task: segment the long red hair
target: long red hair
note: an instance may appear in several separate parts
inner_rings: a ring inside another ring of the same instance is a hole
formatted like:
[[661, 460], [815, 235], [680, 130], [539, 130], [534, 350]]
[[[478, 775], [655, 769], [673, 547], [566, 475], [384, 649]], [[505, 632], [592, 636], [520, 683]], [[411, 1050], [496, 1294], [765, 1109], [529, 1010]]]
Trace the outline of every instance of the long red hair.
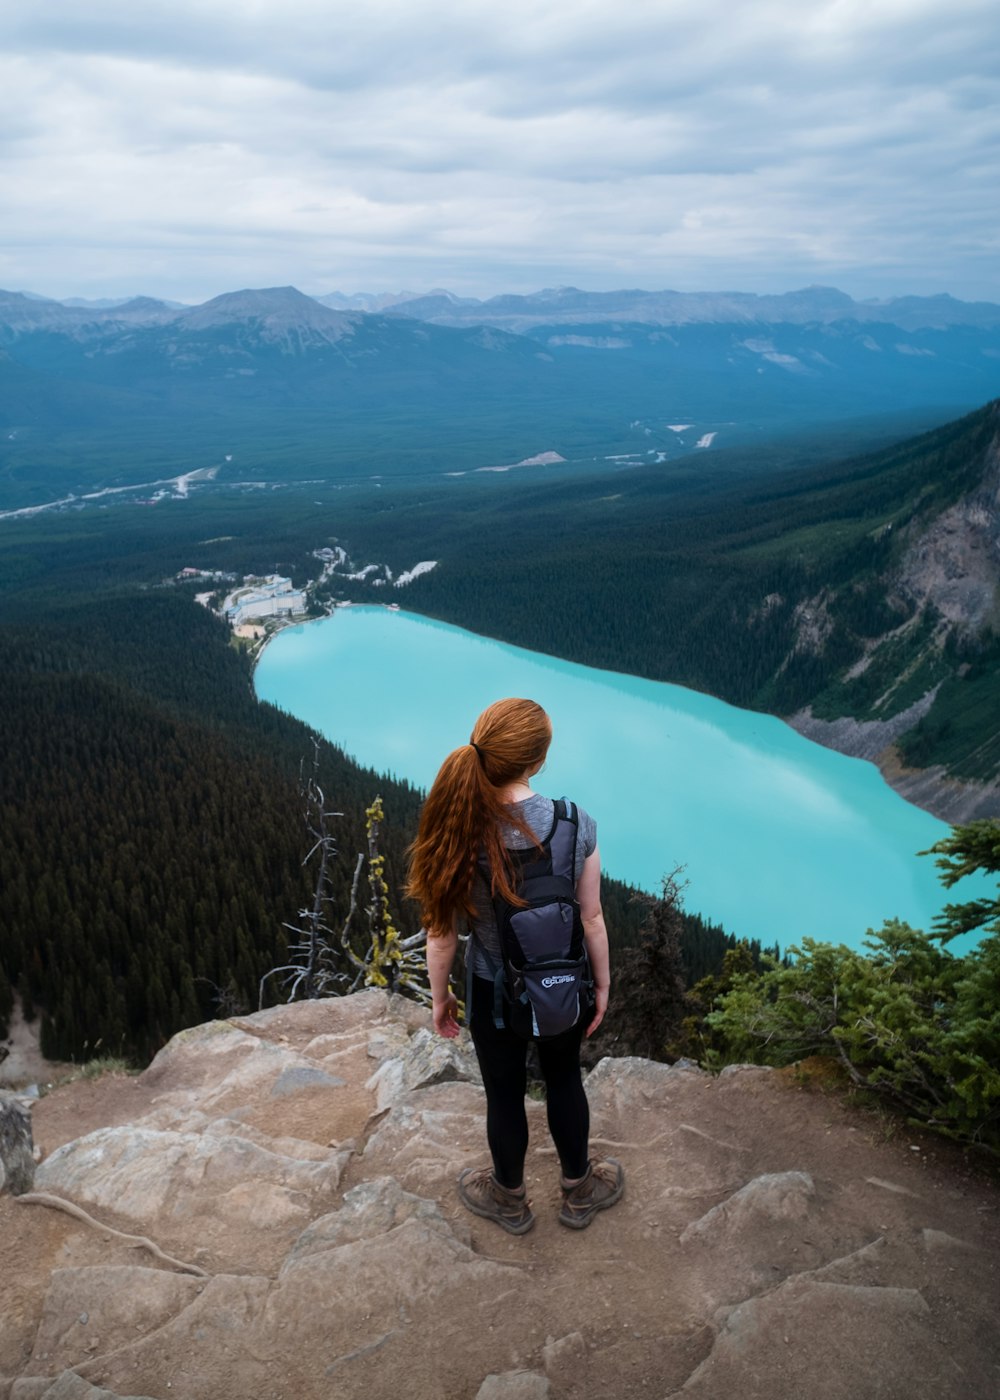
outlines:
[[422, 808], [417, 837], [411, 848], [407, 892], [420, 902], [423, 921], [429, 933], [439, 935], [450, 931], [457, 914], [476, 915], [472, 889], [480, 853], [484, 853], [492, 875], [493, 891], [516, 905], [523, 903], [514, 887], [513, 864], [502, 840], [501, 824], [515, 827], [537, 845], [537, 837], [500, 797], [503, 789], [542, 766], [551, 740], [551, 723], [544, 709], [533, 700], [509, 698], [494, 702], [477, 719], [469, 743], [452, 751], [444, 760]]

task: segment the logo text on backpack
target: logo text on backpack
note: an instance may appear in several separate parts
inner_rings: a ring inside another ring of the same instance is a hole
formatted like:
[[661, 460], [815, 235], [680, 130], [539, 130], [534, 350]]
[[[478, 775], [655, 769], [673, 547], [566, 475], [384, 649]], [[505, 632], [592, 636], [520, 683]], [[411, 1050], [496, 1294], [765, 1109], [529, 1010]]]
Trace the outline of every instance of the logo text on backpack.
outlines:
[[547, 989], [559, 984], [572, 983], [577, 979], [571, 974], [565, 974], [561, 975], [556, 975], [542, 978], [541, 983], [542, 987]]

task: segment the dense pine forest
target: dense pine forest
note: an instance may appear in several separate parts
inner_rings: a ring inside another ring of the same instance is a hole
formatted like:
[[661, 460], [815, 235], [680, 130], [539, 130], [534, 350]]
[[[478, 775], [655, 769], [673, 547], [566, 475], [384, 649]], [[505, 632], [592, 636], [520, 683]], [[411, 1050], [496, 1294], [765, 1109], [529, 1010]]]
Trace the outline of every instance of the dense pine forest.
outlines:
[[[297, 772], [313, 749], [308, 730], [252, 698], [249, 660], [229, 646], [228, 629], [188, 598], [148, 594], [77, 605], [68, 615], [3, 629], [10, 668], [2, 749], [2, 961], [6, 981], [43, 1014], [43, 1049], [55, 1058], [85, 1058], [96, 1049], [146, 1059], [176, 1030], [225, 1010], [256, 1008], [258, 979], [285, 956], [284, 920], [294, 920], [310, 889], [302, 863], [307, 847]], [[334, 874], [334, 891], [346, 900], [355, 850], [363, 849], [363, 809], [380, 790], [390, 813], [385, 845], [391, 875], [398, 879], [406, 833], [415, 818], [417, 795], [405, 786], [361, 772], [327, 745], [323, 752], [322, 781], [343, 818], [336, 829], [345, 858]]]

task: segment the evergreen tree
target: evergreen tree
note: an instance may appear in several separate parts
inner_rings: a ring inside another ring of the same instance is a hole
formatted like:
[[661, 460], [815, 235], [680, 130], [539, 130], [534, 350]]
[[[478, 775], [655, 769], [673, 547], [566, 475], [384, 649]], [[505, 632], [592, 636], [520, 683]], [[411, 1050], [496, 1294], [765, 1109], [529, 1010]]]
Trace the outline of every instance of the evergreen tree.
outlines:
[[658, 1060], [671, 1058], [671, 1045], [680, 1035], [686, 1008], [685, 978], [681, 948], [683, 883], [678, 868], [663, 878], [660, 896], [637, 895], [645, 914], [638, 944], [619, 953], [613, 970], [612, 997], [613, 1012], [585, 1046], [585, 1058], [590, 1064], [605, 1054], [630, 1054]]
[[[982, 819], [954, 828], [949, 836], [934, 845], [927, 853], [937, 854], [942, 883], [949, 888], [966, 875], [979, 871], [992, 874], [1000, 874], [1000, 820]], [[1000, 939], [1000, 890], [998, 896], [946, 905], [935, 926], [935, 933], [946, 943], [956, 936], [979, 929]]]

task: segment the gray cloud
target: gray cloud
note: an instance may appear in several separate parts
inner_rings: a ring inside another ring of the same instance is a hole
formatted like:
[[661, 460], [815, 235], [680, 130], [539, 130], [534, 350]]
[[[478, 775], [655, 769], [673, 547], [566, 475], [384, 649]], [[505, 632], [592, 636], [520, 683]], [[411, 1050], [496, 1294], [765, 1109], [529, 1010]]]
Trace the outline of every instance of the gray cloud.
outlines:
[[858, 295], [936, 290], [1000, 300], [997, 250], [1000, 29], [992, 0], [953, 0], [944, 14], [936, 0], [758, 0], [753, 5], [724, 0], [510, 0], [502, 7], [479, 0], [372, 0], [364, 7], [326, 0], [211, 0], [133, 3], [7, 0], [0, 22], [0, 285], [94, 295], [142, 290], [194, 300], [240, 284], [295, 283], [313, 291], [441, 284], [480, 293], [555, 283], [777, 289], [812, 281], [835, 282]]

